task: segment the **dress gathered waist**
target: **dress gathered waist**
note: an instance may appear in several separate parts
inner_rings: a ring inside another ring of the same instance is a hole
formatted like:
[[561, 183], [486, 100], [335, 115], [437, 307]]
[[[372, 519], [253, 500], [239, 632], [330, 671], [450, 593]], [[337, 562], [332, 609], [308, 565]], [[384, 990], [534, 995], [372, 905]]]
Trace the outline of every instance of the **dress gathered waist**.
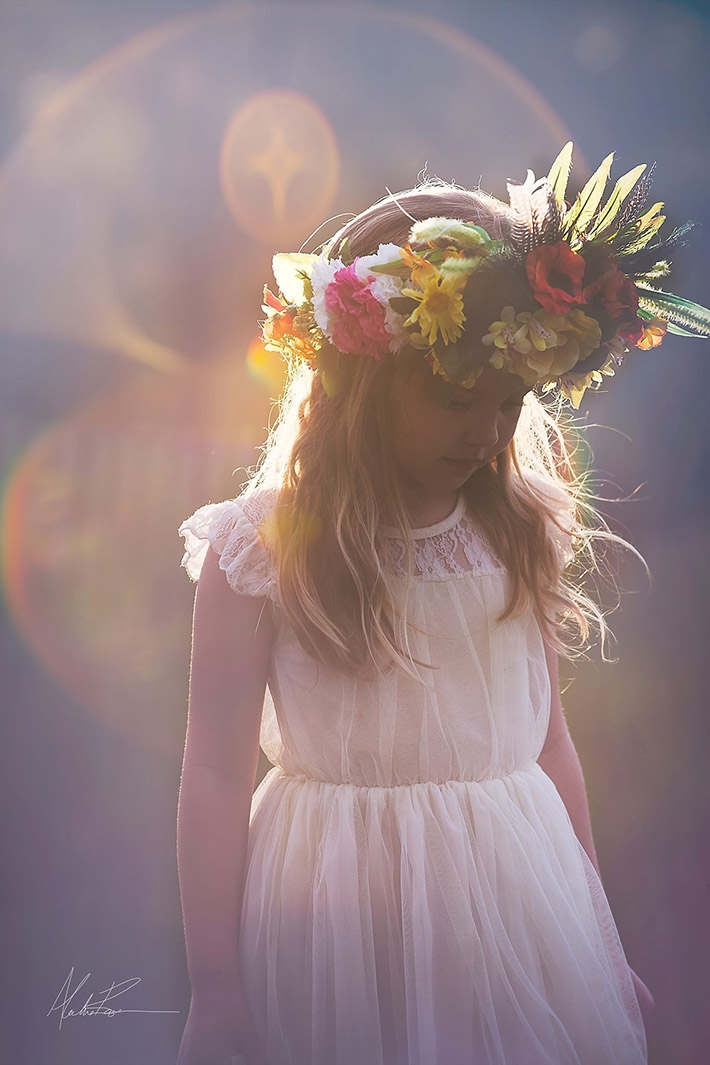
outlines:
[[406, 788], [410, 789], [436, 787], [440, 788], [459, 785], [483, 784], [506, 779], [517, 774], [527, 774], [534, 773], [539, 767], [537, 761], [532, 761], [528, 765], [517, 767], [505, 773], [479, 778], [453, 778], [442, 781], [430, 780], [401, 783], [389, 785], [378, 785], [360, 784], [349, 781], [338, 781], [315, 777], [308, 774], [292, 772], [279, 765], [273, 768], [278, 771], [280, 776], [304, 783], [310, 783], [339, 788], [346, 787], [371, 791], [392, 791], [397, 789]]

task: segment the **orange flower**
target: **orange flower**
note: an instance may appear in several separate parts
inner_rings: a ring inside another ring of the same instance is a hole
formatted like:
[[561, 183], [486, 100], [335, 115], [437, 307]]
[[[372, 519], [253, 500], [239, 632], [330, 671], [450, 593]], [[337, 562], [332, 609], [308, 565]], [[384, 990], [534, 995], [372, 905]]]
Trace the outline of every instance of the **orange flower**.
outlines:
[[285, 310], [272, 314], [262, 325], [262, 338], [266, 349], [280, 351], [284, 354], [288, 352], [306, 360], [313, 358], [318, 351], [308, 339], [302, 326], [297, 317], [298, 309], [292, 306], [286, 306]]
[[409, 268], [411, 272], [411, 279], [413, 283], [423, 289], [427, 283], [439, 276], [439, 272], [434, 264], [430, 262], [420, 254], [414, 251], [408, 242], [403, 248], [400, 248], [400, 257]]
[[545, 311], [555, 314], [563, 314], [571, 308], [579, 305], [583, 302], [582, 281], [586, 265], [583, 257], [572, 250], [567, 242], [561, 241], [553, 245], [545, 244], [538, 246], [528, 253], [526, 260], [526, 268], [528, 279], [534, 295]]
[[285, 303], [272, 293], [265, 283], [263, 291], [264, 310], [274, 309], [272, 310], [282, 311], [286, 309], [287, 304]]
[[650, 320], [642, 322], [643, 330], [642, 338], [637, 342], [636, 347], [645, 350], [658, 346], [662, 343], [667, 329], [667, 320], [657, 317]]

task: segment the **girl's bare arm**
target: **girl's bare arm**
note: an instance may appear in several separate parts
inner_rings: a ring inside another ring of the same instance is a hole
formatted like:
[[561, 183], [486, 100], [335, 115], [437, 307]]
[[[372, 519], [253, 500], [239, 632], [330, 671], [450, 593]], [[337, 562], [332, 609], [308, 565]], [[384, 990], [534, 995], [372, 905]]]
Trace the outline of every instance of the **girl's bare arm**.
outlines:
[[178, 806], [178, 867], [188, 966], [194, 999], [211, 996], [225, 987], [242, 987], [238, 959], [238, 927], [242, 904], [249, 817], [258, 756], [260, 724], [274, 630], [272, 604], [266, 599], [238, 595], [229, 587], [215, 552], [209, 547], [198, 583], [194, 610], [188, 722]]
[[[600, 871], [594, 843], [583, 771], [567, 725], [560, 699], [558, 662], [557, 653], [546, 645], [546, 655], [552, 688], [551, 711], [547, 737], [538, 761], [545, 772], [553, 781], [566, 807], [576, 835], [601, 879]], [[633, 969], [629, 968], [647, 1033], [651, 1030], [655, 1011], [655, 1001], [648, 987]]]

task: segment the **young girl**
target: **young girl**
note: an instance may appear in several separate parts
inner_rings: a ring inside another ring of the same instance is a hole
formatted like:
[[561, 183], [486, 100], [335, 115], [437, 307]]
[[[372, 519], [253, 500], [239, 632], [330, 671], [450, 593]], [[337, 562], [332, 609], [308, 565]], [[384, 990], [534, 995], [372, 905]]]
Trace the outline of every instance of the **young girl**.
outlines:
[[[580, 585], [582, 555], [594, 566], [594, 539], [614, 539], [586, 501], [572, 464], [561, 398], [578, 403], [586, 387], [609, 379], [627, 349], [654, 346], [677, 320], [671, 296], [651, 286], [662, 250], [681, 235], [658, 241], [659, 210], [642, 211], [648, 184], [634, 188], [638, 171], [600, 207], [609, 158], [571, 207], [564, 200], [571, 148], [568, 144], [545, 180], [509, 186], [511, 204], [437, 180], [378, 202], [344, 226], [318, 255], [275, 255], [279, 296], [265, 290], [264, 339], [288, 358], [289, 382], [258, 469], [237, 499], [204, 505], [181, 525], [188, 574], [196, 580], [189, 718], [179, 805], [179, 867], [192, 1002], [177, 1065], [583, 1065], [636, 1065], [647, 1061], [646, 1030], [654, 999], [626, 960], [598, 871], [582, 774], [560, 704], [557, 657], [585, 643], [593, 622], [606, 637], [605, 618]], [[252, 795], [259, 743], [274, 766]], [[694, 306], [692, 328], [706, 332], [708, 312]]]

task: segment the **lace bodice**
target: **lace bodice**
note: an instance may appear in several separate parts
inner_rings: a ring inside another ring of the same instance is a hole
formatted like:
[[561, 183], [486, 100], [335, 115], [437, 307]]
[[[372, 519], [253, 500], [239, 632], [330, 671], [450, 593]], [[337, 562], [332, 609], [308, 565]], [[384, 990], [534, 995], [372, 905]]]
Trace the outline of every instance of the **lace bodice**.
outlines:
[[[198, 578], [209, 543], [220, 556], [220, 564], [232, 588], [240, 594], [269, 597], [278, 604], [275, 566], [265, 547], [261, 526], [275, 504], [278, 494], [277, 489], [266, 489], [254, 494], [201, 507], [181, 525], [179, 531], [185, 538], [185, 551], [182, 562], [193, 581]], [[430, 526], [411, 529], [413, 549], [411, 579], [445, 580], [466, 575], [480, 576], [506, 573], [504, 565], [468, 510], [464, 494], [460, 493], [456, 506], [449, 516]], [[530, 472], [527, 477], [542, 493], [565, 528], [561, 529], [550, 522], [549, 531], [557, 550], [561, 569], [572, 559], [574, 528], [571, 499], [550, 480]], [[407, 577], [405, 544], [397, 528], [382, 525], [378, 542], [384, 569], [394, 577]]]
[[[462, 575], [468, 573], [488, 574], [503, 570], [503, 564], [476, 528], [476, 524], [467, 510], [465, 497], [460, 493], [456, 507], [448, 517], [433, 525], [412, 530], [413, 546], [413, 563], [412, 576], [417, 577], [444, 579], [450, 575]], [[405, 577], [407, 573], [405, 544], [398, 530], [389, 526], [381, 527], [384, 562], [387, 568], [397, 576]]]

